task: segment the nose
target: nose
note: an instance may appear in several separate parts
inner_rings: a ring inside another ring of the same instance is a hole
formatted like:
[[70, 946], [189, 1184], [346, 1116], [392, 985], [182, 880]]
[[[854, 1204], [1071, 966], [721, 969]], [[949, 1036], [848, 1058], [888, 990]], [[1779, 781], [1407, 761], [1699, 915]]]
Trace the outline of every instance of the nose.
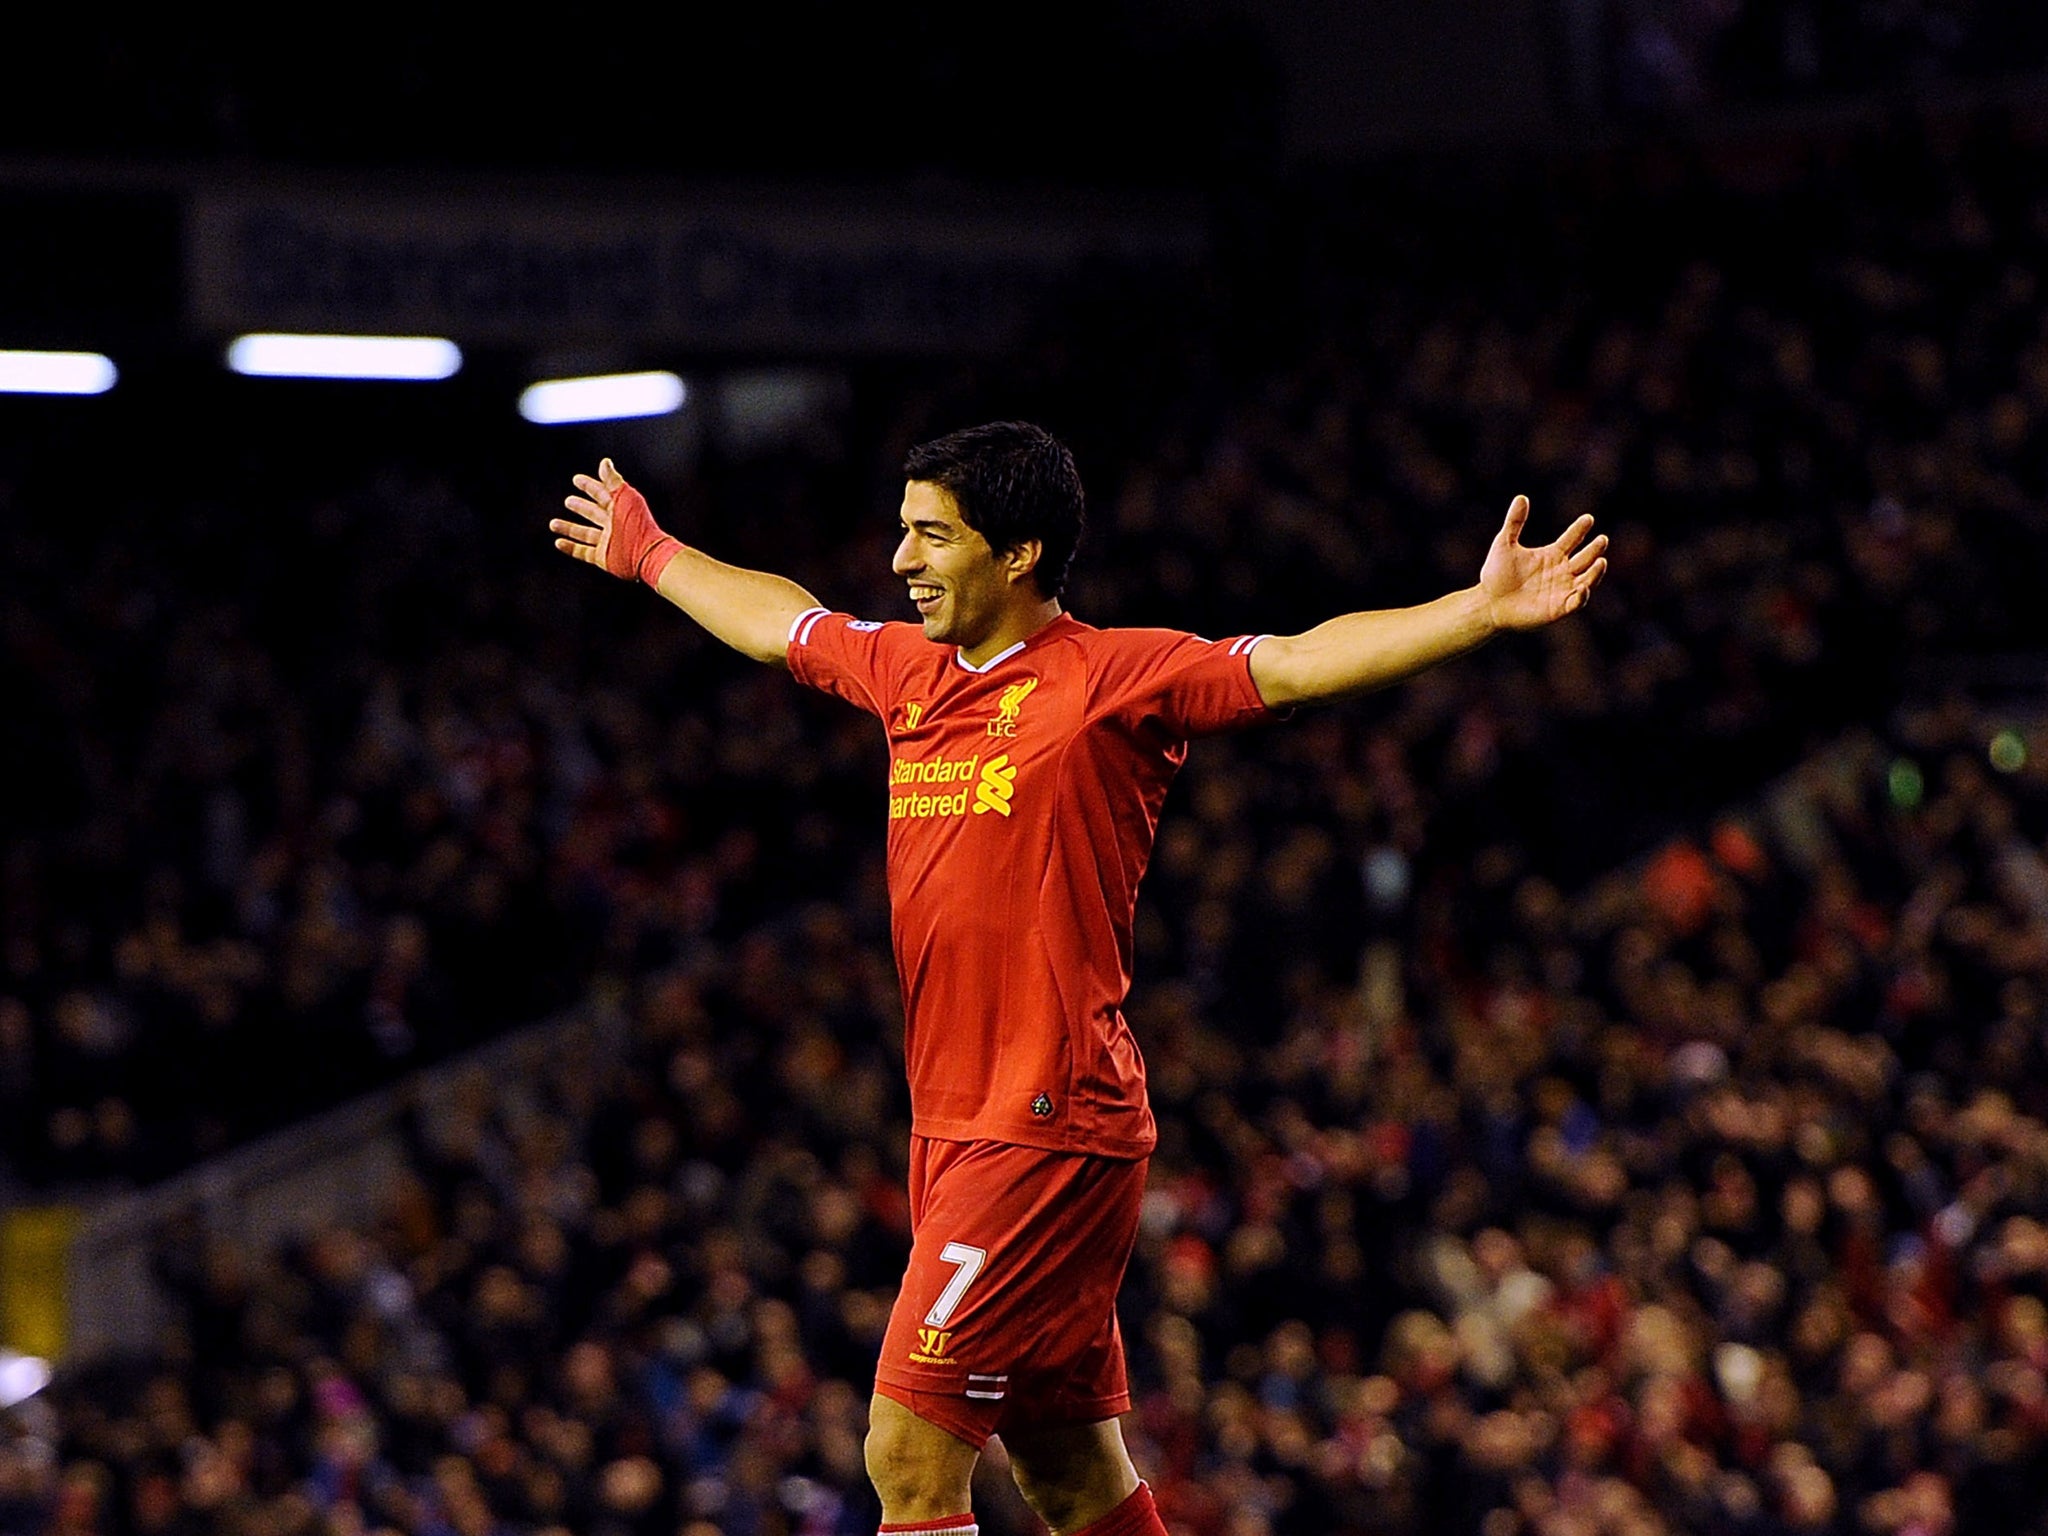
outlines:
[[907, 529], [895, 550], [892, 560], [892, 571], [901, 576], [914, 574], [923, 568], [923, 562], [917, 549], [914, 534]]

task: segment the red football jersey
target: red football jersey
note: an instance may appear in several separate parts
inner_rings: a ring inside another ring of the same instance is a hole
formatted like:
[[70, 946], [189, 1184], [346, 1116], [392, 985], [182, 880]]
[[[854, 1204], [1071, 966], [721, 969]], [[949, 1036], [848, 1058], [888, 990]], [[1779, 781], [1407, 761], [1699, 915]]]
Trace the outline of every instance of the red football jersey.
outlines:
[[1056, 1150], [1136, 1158], [1156, 1144], [1140, 1053], [1120, 1010], [1130, 986], [1135, 899], [1167, 790], [1193, 736], [1246, 724], [1268, 713], [1251, 680], [1248, 656], [1262, 635], [1214, 642], [1171, 630], [1096, 629], [1065, 615], [978, 669], [910, 623], [870, 623], [814, 608], [793, 624], [787, 655], [794, 676], [877, 715], [890, 744], [888, 867], [895, 955], [905, 1000], [907, 1065], [916, 1133], [944, 1140], [988, 1139]]

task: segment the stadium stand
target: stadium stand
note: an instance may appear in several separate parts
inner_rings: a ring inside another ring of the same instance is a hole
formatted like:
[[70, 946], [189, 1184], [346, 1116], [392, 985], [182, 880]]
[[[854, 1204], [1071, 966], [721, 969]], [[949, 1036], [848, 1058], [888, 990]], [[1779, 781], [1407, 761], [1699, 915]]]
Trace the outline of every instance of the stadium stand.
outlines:
[[[777, 563], [836, 603], [884, 614], [892, 465], [907, 443], [1002, 405], [1069, 434], [1097, 499], [1072, 606], [1090, 620], [1271, 630], [1464, 580], [1512, 490], [1557, 524], [1592, 509], [1616, 535], [1614, 574], [1587, 622], [1492, 650], [1389, 696], [1197, 750], [1176, 792], [1145, 895], [1133, 1009], [1164, 1131], [1125, 1311], [1139, 1401], [1132, 1438], [1171, 1525], [1191, 1533], [1897, 1533], [2048, 1530], [2048, 1135], [2041, 991], [2048, 962], [2048, 745], [2032, 699], [2003, 713], [1927, 683], [1930, 663], [2040, 648], [2047, 207], [2040, 125], [2010, 117], [1924, 122], [1701, 159], [1657, 149], [1515, 188], [1429, 169], [1292, 192], [1246, 213], [1214, 272], [1187, 291], [1085, 294], [1032, 356], [892, 396], [823, 460], [710, 462], [663, 493], [722, 555]], [[167, 1226], [157, 1279], [177, 1308], [163, 1342], [0, 1414], [0, 1528], [78, 1533], [394, 1531], [841, 1536], [874, 1528], [858, 1454], [870, 1364], [906, 1241], [902, 1106], [869, 724], [721, 655], [646, 599], [553, 568], [524, 487], [567, 477], [529, 438], [457, 466], [338, 406], [345, 456], [269, 420], [222, 490], [184, 474], [206, 457], [181, 424], [130, 422], [126, 452], [164, 472], [109, 485], [95, 538], [31, 518], [1, 574], [10, 680], [9, 781], [50, 784], [51, 802], [8, 843], [0, 977], [0, 1138], [21, 1179], [46, 1190], [141, 1183], [575, 1001], [600, 979], [625, 988], [634, 1037], [594, 1108], [492, 1099], [417, 1123], [381, 1220], [261, 1253]], [[75, 458], [12, 451], [0, 507], [47, 506]], [[1035, 1530], [992, 1482], [983, 1530]]]

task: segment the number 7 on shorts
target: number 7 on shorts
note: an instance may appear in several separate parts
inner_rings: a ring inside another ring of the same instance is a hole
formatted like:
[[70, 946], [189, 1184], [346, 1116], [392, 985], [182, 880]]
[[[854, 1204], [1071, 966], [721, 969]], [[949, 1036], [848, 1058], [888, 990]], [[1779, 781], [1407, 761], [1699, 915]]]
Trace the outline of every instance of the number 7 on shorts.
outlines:
[[949, 1242], [941, 1249], [941, 1261], [955, 1266], [955, 1272], [931, 1307], [925, 1318], [925, 1325], [936, 1328], [946, 1327], [971, 1283], [985, 1263], [987, 1254], [985, 1249], [957, 1242]]

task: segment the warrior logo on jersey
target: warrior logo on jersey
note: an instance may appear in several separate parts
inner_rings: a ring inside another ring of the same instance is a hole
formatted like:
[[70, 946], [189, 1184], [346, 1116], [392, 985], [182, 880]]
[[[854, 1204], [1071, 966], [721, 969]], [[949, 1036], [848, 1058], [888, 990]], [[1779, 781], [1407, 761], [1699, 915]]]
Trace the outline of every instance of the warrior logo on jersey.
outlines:
[[987, 734], [991, 737], [1014, 737], [1017, 733], [1019, 715], [1024, 702], [1038, 685], [1038, 679], [1034, 677], [1012, 685], [1005, 689], [999, 699], [997, 713], [987, 724]]
[[906, 731], [914, 731], [919, 726], [926, 707], [922, 702], [907, 702], [902, 707], [903, 723], [901, 728]]

